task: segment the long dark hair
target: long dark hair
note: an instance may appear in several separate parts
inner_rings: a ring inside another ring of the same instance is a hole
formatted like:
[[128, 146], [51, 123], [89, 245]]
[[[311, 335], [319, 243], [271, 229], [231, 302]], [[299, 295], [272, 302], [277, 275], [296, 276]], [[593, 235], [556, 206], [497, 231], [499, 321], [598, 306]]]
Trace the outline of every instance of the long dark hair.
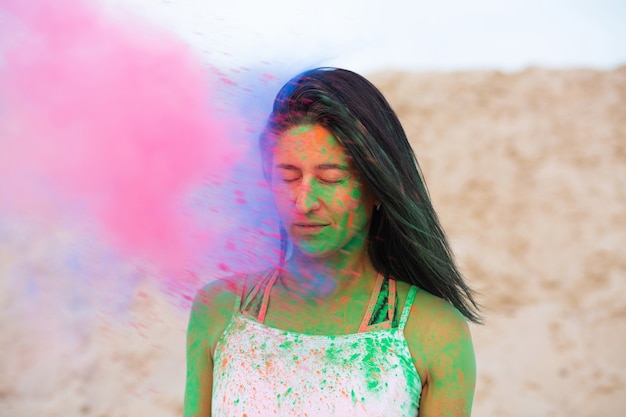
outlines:
[[[332, 68], [317, 68], [297, 75], [281, 88], [275, 99], [273, 109], [261, 138], [261, 148], [267, 176], [272, 158], [271, 153], [277, 136], [288, 128], [303, 124], [318, 124], [329, 130], [343, 145], [360, 175], [381, 205], [380, 210], [374, 210], [368, 238], [368, 254], [377, 271], [414, 285], [448, 301], [469, 320], [477, 323], [481, 322], [473, 292], [464, 281], [455, 264], [449, 244], [432, 205], [418, 162], [397, 116], [379, 90], [365, 78], [348, 70]], [[283, 230], [283, 254], [286, 247], [286, 236]]]

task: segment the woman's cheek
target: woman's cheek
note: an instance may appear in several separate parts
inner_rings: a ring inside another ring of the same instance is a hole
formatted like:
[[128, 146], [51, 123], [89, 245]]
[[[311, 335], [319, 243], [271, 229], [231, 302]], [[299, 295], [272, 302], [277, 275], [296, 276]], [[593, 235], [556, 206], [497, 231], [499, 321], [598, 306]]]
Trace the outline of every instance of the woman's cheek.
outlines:
[[349, 212], [354, 212], [363, 204], [362, 198], [362, 194], [357, 185], [348, 192], [345, 196], [345, 206]]
[[345, 220], [344, 227], [347, 229], [352, 229], [356, 227], [360, 227], [361, 220], [364, 218], [364, 209], [362, 201], [359, 197], [355, 197], [353, 193], [352, 195], [347, 195], [342, 199], [341, 204], [341, 211], [345, 211]]
[[360, 229], [365, 223], [367, 218], [365, 214], [365, 208], [361, 201], [354, 201], [351, 210], [349, 211], [348, 224], [348, 228], [356, 228]]
[[285, 187], [273, 187], [272, 190], [273, 195], [276, 207], [281, 215], [287, 212], [290, 207], [293, 206], [294, 197], [292, 191]]

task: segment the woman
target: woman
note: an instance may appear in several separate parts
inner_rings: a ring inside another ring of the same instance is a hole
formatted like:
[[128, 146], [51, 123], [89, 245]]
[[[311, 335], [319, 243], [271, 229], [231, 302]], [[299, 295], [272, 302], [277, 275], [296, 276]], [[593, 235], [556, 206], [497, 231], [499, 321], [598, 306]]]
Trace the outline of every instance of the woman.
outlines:
[[[430, 200], [411, 147], [398, 119], [380, 92], [360, 75], [342, 69], [321, 68], [299, 74], [280, 90], [261, 140], [264, 168], [273, 192], [283, 228], [283, 255], [277, 267], [254, 276], [212, 283], [201, 290], [195, 300], [188, 331], [188, 365], [185, 416], [418, 416], [470, 416], [475, 380], [475, 358], [466, 319], [479, 323], [476, 303], [453, 262], [451, 252]], [[285, 257], [288, 242], [292, 245], [291, 256]]]

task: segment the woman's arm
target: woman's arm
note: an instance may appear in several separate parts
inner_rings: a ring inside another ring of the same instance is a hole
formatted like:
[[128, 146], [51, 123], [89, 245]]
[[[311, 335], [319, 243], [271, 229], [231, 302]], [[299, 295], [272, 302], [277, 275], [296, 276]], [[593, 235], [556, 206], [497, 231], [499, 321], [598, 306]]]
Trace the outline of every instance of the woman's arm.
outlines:
[[211, 417], [212, 378], [213, 364], [209, 339], [209, 332], [210, 324], [207, 291], [203, 288], [196, 296], [193, 303], [187, 333], [187, 368], [184, 404], [184, 417]]
[[187, 371], [184, 404], [184, 417], [210, 417], [213, 379], [213, 355], [217, 341], [223, 332], [234, 311], [235, 299], [238, 295], [235, 282], [229, 281], [216, 281], [207, 285], [199, 291], [194, 300], [191, 311], [187, 334]]
[[416, 304], [423, 302], [418, 310], [410, 312], [421, 316], [421, 320], [409, 320], [406, 330], [410, 331], [415, 342], [412, 350], [416, 367], [421, 374], [423, 387], [419, 410], [419, 417], [470, 417], [476, 378], [476, 364], [472, 340], [466, 320], [456, 309], [444, 301], [429, 295], [416, 300]]

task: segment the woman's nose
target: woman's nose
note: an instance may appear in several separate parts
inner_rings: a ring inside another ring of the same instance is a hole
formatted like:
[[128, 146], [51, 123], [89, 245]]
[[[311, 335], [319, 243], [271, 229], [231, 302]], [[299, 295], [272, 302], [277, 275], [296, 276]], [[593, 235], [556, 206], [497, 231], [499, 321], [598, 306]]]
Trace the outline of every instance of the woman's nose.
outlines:
[[300, 187], [297, 192], [295, 203], [296, 208], [302, 213], [308, 213], [312, 211], [316, 210], [320, 207], [320, 203], [318, 198], [312, 186], [312, 184], [308, 183], [302, 183]]

